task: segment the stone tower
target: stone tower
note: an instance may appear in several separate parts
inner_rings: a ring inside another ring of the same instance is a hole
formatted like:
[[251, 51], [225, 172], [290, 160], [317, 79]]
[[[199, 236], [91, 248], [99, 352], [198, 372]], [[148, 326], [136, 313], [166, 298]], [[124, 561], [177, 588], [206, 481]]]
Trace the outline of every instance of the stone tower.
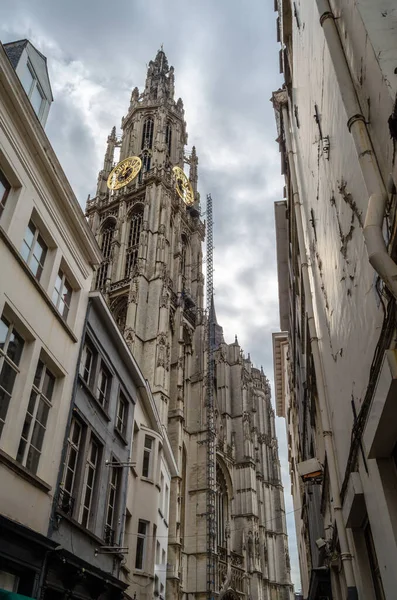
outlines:
[[[151, 387], [162, 423], [166, 427], [179, 472], [171, 485], [166, 595], [169, 600], [206, 599], [206, 428], [205, 379], [206, 360], [205, 319], [203, 308], [202, 243], [204, 239], [204, 225], [200, 217], [200, 200], [197, 188], [197, 155], [194, 147], [189, 155], [184, 154], [187, 138], [183, 101], [174, 99], [174, 70], [161, 49], [149, 64], [144, 92], [133, 89], [128, 114], [121, 120], [122, 136], [118, 138], [114, 127], [108, 138], [103, 168], [99, 173], [96, 197], [87, 203], [87, 216], [103, 252], [104, 261], [98, 271], [95, 286], [103, 292], [133, 354]], [[227, 346], [212, 306], [210, 317], [213, 321], [216, 346], [216, 376], [213, 383], [216, 407], [217, 453], [217, 570], [216, 593], [225, 599], [288, 600], [290, 589], [283, 497], [269, 385], [264, 373], [253, 368], [249, 359], [245, 359], [237, 342]], [[137, 178], [118, 191], [109, 191], [106, 183], [115, 161], [117, 151], [117, 161], [130, 156], [140, 156], [142, 168]], [[190, 207], [176, 193], [172, 167], [187, 165], [195, 200]]]

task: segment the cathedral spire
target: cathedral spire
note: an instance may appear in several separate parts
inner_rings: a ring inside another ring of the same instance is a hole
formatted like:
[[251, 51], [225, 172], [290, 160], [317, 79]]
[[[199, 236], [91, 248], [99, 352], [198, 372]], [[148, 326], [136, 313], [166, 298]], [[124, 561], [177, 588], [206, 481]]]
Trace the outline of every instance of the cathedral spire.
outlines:
[[168, 61], [162, 46], [161, 48], [157, 53], [155, 59], [149, 62], [147, 73], [144, 96], [148, 100], [160, 102], [169, 99], [173, 100], [174, 94], [174, 68], [168, 66]]

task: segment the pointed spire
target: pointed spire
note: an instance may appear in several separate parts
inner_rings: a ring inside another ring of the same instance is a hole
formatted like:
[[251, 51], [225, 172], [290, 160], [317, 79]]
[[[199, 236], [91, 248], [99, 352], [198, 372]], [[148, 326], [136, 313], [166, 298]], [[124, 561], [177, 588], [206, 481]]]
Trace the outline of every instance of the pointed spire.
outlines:
[[148, 66], [147, 73], [144, 96], [147, 100], [152, 101], [157, 103], [161, 103], [168, 99], [173, 99], [174, 91], [174, 71], [173, 66], [169, 67], [167, 58], [162, 47], [158, 51], [155, 59], [150, 61]]
[[218, 324], [216, 314], [214, 302], [214, 297], [212, 294], [211, 303], [209, 317], [211, 329], [211, 345], [215, 348], [219, 347], [220, 344], [224, 343], [223, 328]]

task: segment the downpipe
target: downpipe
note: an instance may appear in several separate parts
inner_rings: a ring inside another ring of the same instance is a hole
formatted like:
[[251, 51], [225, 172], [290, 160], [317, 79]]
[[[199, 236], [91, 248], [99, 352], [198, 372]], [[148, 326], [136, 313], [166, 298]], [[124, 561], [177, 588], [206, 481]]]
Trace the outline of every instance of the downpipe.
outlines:
[[292, 145], [288, 107], [284, 103], [282, 111], [287, 154], [292, 186], [293, 200], [299, 247], [302, 258], [302, 275], [312, 353], [315, 371], [317, 386], [318, 403], [328, 468], [331, 495], [333, 499], [333, 507], [339, 539], [341, 558], [348, 592], [347, 600], [358, 600], [358, 596], [352, 564], [352, 557], [349, 546], [345, 524], [343, 518], [335, 451], [331, 423], [329, 418], [326, 388], [314, 315], [312, 295], [310, 284], [308, 256], [306, 249], [303, 225], [302, 206], [298, 190], [295, 161]]
[[361, 109], [334, 17], [330, 7], [329, 0], [316, 0], [321, 23], [337, 79], [344, 106], [348, 117], [347, 126], [353, 138], [361, 170], [369, 197], [363, 232], [370, 264], [378, 274], [395, 298], [397, 298], [397, 265], [390, 256], [383, 235], [383, 223], [388, 201], [388, 194], [375, 155], [364, 116]]

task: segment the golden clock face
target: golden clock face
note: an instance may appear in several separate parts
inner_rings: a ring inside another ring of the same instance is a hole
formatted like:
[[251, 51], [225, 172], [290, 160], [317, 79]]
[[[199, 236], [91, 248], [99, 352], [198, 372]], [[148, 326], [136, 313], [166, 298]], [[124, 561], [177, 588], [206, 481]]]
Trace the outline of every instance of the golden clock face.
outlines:
[[179, 166], [173, 167], [173, 171], [176, 181], [176, 190], [181, 199], [185, 202], [186, 205], [192, 205], [194, 202], [194, 193], [190, 182], [183, 170]]
[[135, 157], [129, 157], [123, 160], [117, 164], [111, 172], [108, 178], [107, 183], [108, 188], [112, 190], [116, 190], [121, 188], [129, 184], [138, 174], [140, 170], [142, 165], [142, 161], [139, 157], [133, 156]]

